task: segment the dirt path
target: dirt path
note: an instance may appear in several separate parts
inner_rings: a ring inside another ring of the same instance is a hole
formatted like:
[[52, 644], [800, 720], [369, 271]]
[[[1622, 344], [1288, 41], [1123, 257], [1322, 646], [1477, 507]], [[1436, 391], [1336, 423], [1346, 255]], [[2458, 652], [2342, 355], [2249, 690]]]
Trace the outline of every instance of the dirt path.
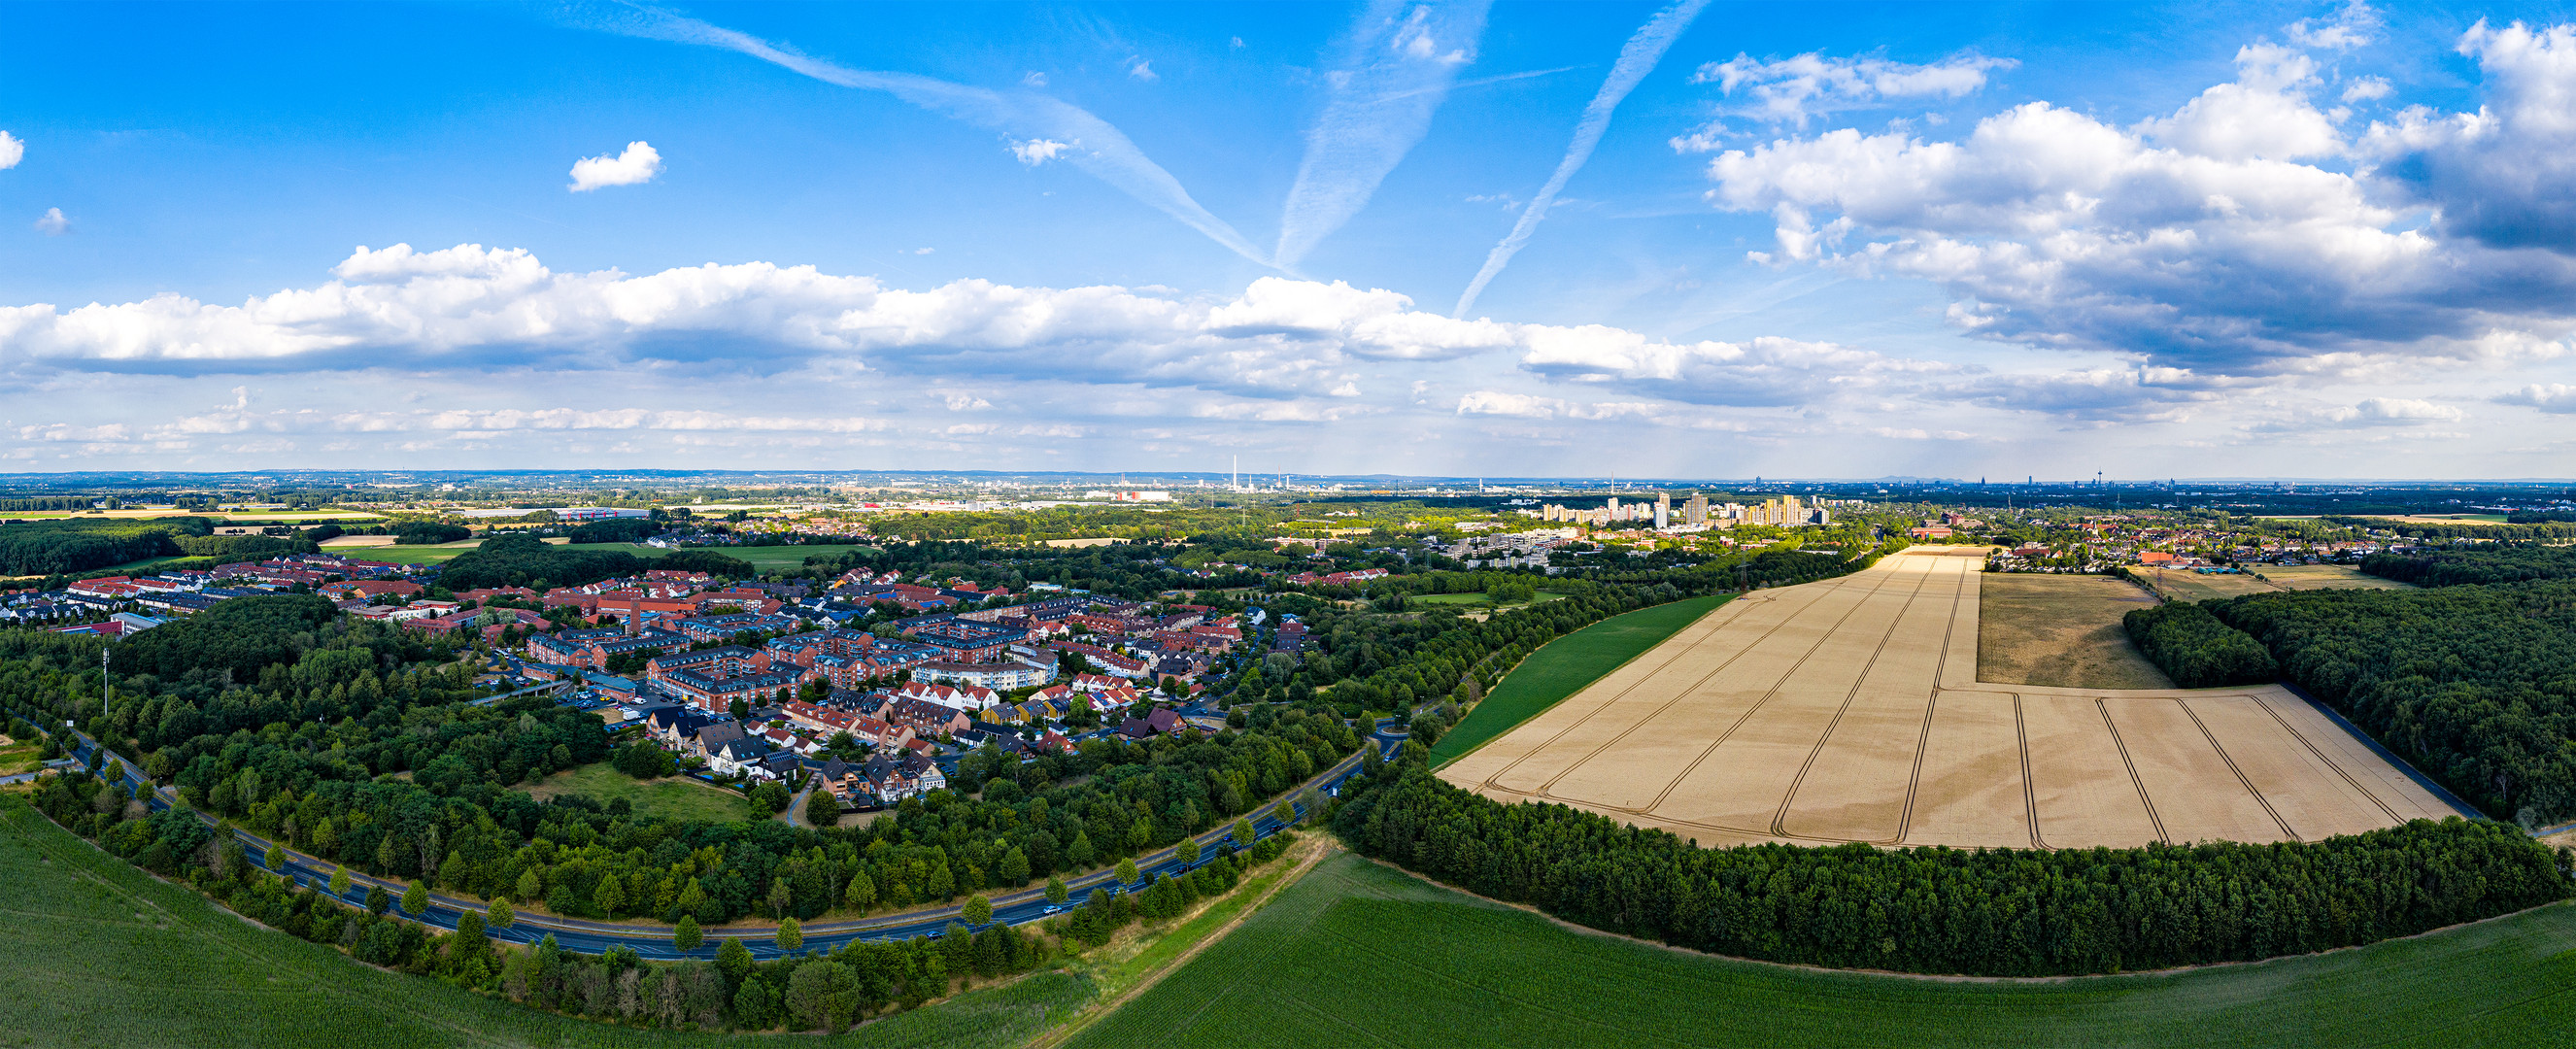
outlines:
[[1226, 937], [1286, 887], [1302, 879], [1305, 874], [1342, 847], [1325, 835], [1308, 835], [1293, 847], [1296, 851], [1293, 866], [1228, 921], [1209, 932], [1197, 942], [1116, 995], [1091, 1003], [1064, 1025], [1047, 1031], [1024, 1045], [1024, 1049], [1056, 1049], [1097, 1020], [1111, 1014], [1187, 964], [1200, 953]]

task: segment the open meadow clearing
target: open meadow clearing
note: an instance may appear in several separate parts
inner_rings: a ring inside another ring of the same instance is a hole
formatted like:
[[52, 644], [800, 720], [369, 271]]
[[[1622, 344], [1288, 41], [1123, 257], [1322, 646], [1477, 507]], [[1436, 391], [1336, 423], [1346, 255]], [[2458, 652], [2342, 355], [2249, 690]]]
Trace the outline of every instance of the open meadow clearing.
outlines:
[[2199, 572], [2186, 569], [2135, 569], [2138, 579], [2169, 600], [2193, 602], [2274, 592], [2277, 588], [2245, 572]]
[[1759, 841], [2063, 848], [2209, 840], [2310, 841], [2454, 812], [2324, 713], [2276, 685], [2204, 690], [2127, 690], [1978, 682], [1980, 560], [1935, 552], [1894, 555], [1855, 575], [1744, 595], [1440, 772], [1442, 779], [1501, 801], [1556, 801], [1715, 846]]
[[2156, 597], [2128, 581], [2108, 576], [2070, 574], [1992, 573], [1981, 578], [1978, 678], [1982, 682], [2110, 689], [2161, 689], [2174, 687], [2172, 681], [2135, 649], [2121, 624], [2126, 611], [2157, 605]]
[[[0, 1000], [10, 1003], [0, 1047], [113, 1046], [426, 1049], [445, 1046], [703, 1046], [747, 1044], [742, 1036], [614, 1026], [530, 1009], [426, 979], [364, 965], [331, 950], [246, 921], [188, 890], [160, 881], [53, 825], [13, 794], [0, 797], [0, 909], [11, 917], [11, 961], [0, 967]], [[1058, 970], [975, 991], [830, 1038], [798, 1037], [797, 1046], [1003, 1047], [1020, 1045], [1094, 996], [1087, 978]]]
[[2039, 981], [1946, 980], [1831, 972], [1729, 960], [1568, 929], [1539, 915], [1453, 892], [1347, 853], [1328, 860], [1197, 959], [1074, 1039], [1074, 1047], [1207, 1046], [1300, 1049], [1326, 1045], [1465, 1046], [1991, 1046], [2564, 1045], [2576, 1034], [2576, 908], [2560, 904], [2420, 937], [2334, 953], [2166, 974]]
[[541, 802], [558, 795], [576, 794], [586, 796], [604, 805], [619, 798], [627, 799], [637, 814], [720, 822], [745, 819], [747, 811], [743, 796], [681, 775], [641, 782], [601, 762], [562, 770], [525, 789]]

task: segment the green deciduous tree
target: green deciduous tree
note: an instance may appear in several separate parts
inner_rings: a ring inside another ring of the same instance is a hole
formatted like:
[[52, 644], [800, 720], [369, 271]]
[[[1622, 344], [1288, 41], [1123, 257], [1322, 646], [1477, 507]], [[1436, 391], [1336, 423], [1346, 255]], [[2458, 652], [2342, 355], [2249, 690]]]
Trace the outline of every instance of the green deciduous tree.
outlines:
[[969, 926], [981, 926], [991, 922], [993, 914], [993, 905], [987, 897], [980, 893], [970, 897], [961, 908], [961, 916]]
[[509, 899], [505, 897], [493, 900], [490, 905], [490, 925], [499, 928], [510, 928], [515, 922], [515, 911]]
[[405, 913], [416, 918], [425, 914], [429, 900], [429, 894], [424, 884], [416, 880], [409, 884], [402, 895], [402, 907]]
[[794, 917], [782, 918], [775, 934], [775, 942], [781, 950], [792, 954], [800, 949], [802, 945], [801, 926]]
[[674, 944], [679, 951], [685, 952], [692, 951], [703, 942], [702, 931], [693, 915], [683, 915], [675, 927]]

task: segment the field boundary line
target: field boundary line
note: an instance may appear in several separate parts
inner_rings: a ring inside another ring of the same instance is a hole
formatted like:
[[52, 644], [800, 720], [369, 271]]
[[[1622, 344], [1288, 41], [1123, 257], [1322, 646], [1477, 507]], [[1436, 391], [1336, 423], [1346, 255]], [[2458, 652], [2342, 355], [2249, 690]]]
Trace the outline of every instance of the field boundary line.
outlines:
[[1913, 764], [1910, 771], [1896, 835], [1886, 844], [1901, 845], [1910, 832], [1911, 818], [1918, 795], [1920, 776], [1928, 750], [1930, 732], [1935, 718], [1952, 644], [1955, 640], [1962, 604], [1967, 591], [1979, 587], [1975, 582], [1981, 573], [1961, 573], [1962, 578], [1954, 591], [1951, 613], [1946, 622], [1940, 653], [1926, 701]]
[[1050, 1049], [1061, 1045], [1092, 1024], [1116, 1011], [1178, 970], [1204, 950], [1227, 937], [1246, 920], [1266, 907], [1279, 892], [1299, 881], [1326, 858], [1344, 849], [1327, 834], [1313, 835], [1309, 854], [1288, 870], [1233, 917], [1114, 996], [1095, 1001], [1062, 1026], [1042, 1033], [1023, 1044], [1023, 1049]]
[[2381, 798], [2356, 779], [2275, 710], [2259, 692], [2251, 696], [2257, 708], [2262, 710], [2305, 749], [2390, 818], [2400, 824], [2408, 821], [2400, 816]]
[[[1593, 684], [1612, 676], [1630, 664], [1647, 657], [1656, 649], [1680, 636], [1684, 633], [1700, 626], [1717, 613], [1737, 604], [1748, 594], [1741, 592], [1730, 595], [1724, 595], [1724, 599], [1703, 613], [1677, 628], [1662, 640], [1643, 649], [1603, 672], [1558, 700], [1536, 710], [1504, 727], [1473, 747], [1454, 756], [1441, 761], [1430, 769], [1434, 772], [1460, 761], [1489, 745], [1507, 736], [1517, 729], [1578, 695]], [[1594, 626], [1598, 626], [1620, 617], [1613, 616], [1589, 625], [1550, 641], [1549, 645], [1571, 638]], [[1549, 646], [1543, 644], [1539, 650], [1534, 650], [1513, 666], [1505, 670], [1504, 678]], [[1622, 613], [1623, 616], [1666, 606], [1656, 605], [1635, 610], [1630, 613]], [[1488, 699], [1492, 698], [1492, 691], [1487, 691], [1484, 698]], [[1501, 688], [1499, 680], [1496, 687]], [[1712, 632], [1717, 626], [1711, 626]], [[1470, 673], [1474, 672], [1471, 666]]]
[[2282, 817], [2242, 771], [2185, 699], [2175, 699], [2176, 703], [2210, 744], [2233, 774], [2258, 804], [2293, 841], [2308, 841]]
[[1785, 819], [1804, 780], [1843, 719], [1884, 653], [1885, 647], [1904, 624], [1906, 617], [1938, 568], [1924, 573], [1891, 620], [1889, 626], [1856, 676], [1851, 687], [1786, 788], [1771, 824], [1773, 833], [1787, 837]]
[[[1772, 699], [1810, 658], [1864, 605], [1895, 576], [1892, 570], [1887, 576], [1881, 578], [1830, 626], [1822, 632], [1808, 650], [1780, 675], [1762, 697], [1749, 706], [1721, 733], [1671, 779], [1648, 805], [1635, 809], [1620, 808], [1616, 810], [1638, 815], [1648, 815], [1667, 800], [1674, 789]], [[1610, 747], [1621, 741], [1701, 687], [1721, 670], [1721, 666], [1672, 698], [1635, 724], [1594, 749], [1542, 787], [1542, 791], [1548, 790], [1576, 769], [1596, 758]], [[1761, 835], [1763, 831], [1740, 828], [1726, 828], [1716, 825], [1704, 825], [1746, 834]], [[1801, 607], [1800, 612], [1822, 600], [1825, 595], [1821, 593], [1817, 601]], [[1728, 659], [1728, 665], [1745, 653]], [[1748, 645], [1744, 653], [1752, 651], [1752, 645]], [[1837, 587], [1826, 594], [1840, 592]], [[1779, 626], [1785, 626], [1789, 620], [1784, 620]]]
[[2012, 700], [2015, 728], [2019, 753], [2028, 832], [2033, 848], [2054, 851], [2045, 841], [2040, 828], [2039, 812], [2036, 802], [2035, 787], [2022, 698], [2019, 693], [2012, 693]]
[[[1569, 725], [1535, 747], [1531, 751], [1512, 761], [1496, 771], [1480, 783], [1478, 789], [1489, 788], [1508, 791], [1515, 794], [1530, 797], [1548, 797], [1546, 790], [1584, 761], [1589, 759], [1590, 755], [1578, 760], [1574, 766], [1570, 766], [1565, 772], [1561, 772], [1539, 787], [1536, 792], [1523, 792], [1499, 786], [1497, 781], [1503, 776], [1516, 769], [1525, 762], [1574, 731], [1578, 728], [1639, 688], [1643, 686], [1646, 681], [1651, 680], [1655, 672], [1659, 672], [1681, 659], [1688, 651], [1687, 647], [1677, 649], [1651, 672], [1605, 699], [1597, 706]], [[1731, 664], [1744, 653], [1740, 652], [1735, 656], [1731, 656], [1718, 667], [1684, 690], [1673, 699], [1668, 701], [1663, 705], [1648, 713], [1640, 722], [1651, 718], [1679, 700], [1680, 695], [1686, 695], [1708, 679]], [[1747, 645], [1746, 651], [1750, 651], [1751, 647], [1759, 644], [1761, 640], [1766, 639], [1785, 625], [1796, 613], [1792, 612], [1789, 618], [1785, 618], [1764, 631], [1762, 635]], [[1630, 660], [1641, 659], [1668, 644], [1681, 635], [1682, 631], [1677, 630], [1674, 635], [1646, 650]], [[1602, 675], [1567, 697], [1568, 701], [1600, 681], [1609, 677], [1616, 670]], [[1822, 599], [1827, 594], [1832, 593], [1832, 588], [1824, 588], [1805, 605], [1800, 606], [1798, 611], [1802, 611], [1807, 607]], [[1766, 604], [1777, 603], [1777, 598], [1764, 599], [1761, 603]], [[1710, 628], [1711, 633], [1725, 624], [1719, 624]], [[1615, 743], [1617, 739], [1624, 738], [1624, 732], [1610, 741]], [[1743, 613], [1733, 618], [1739, 618], [1752, 613]], [[1731, 601], [1730, 604], [1734, 604], [1738, 601]], [[1627, 664], [1623, 662], [1622, 669]], [[1610, 744], [1604, 743], [1605, 747]]]
[[2172, 844], [2171, 838], [2160, 818], [2138, 772], [2104, 700], [2097, 696], [2092, 700], [2101, 718], [2113, 740], [2118, 753], [2146, 812], [2155, 828], [2158, 841]]
[[2337, 726], [2464, 818], [2472, 820], [2487, 819], [2486, 815], [2431, 778], [2362, 730], [2343, 715], [2292, 682], [2281, 680], [2277, 684], [2321, 713]]

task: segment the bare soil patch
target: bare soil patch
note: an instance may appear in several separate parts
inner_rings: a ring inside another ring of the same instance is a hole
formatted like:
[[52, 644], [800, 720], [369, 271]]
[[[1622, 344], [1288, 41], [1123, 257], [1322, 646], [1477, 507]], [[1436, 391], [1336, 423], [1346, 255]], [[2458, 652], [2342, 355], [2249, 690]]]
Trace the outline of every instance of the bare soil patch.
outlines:
[[2156, 597], [2128, 581], [2106, 576], [2008, 573], [1987, 573], [1981, 580], [1978, 679], [1983, 682], [2102, 689], [2173, 689], [2172, 681], [2135, 649], [2120, 622], [2128, 611], [2157, 605]]

